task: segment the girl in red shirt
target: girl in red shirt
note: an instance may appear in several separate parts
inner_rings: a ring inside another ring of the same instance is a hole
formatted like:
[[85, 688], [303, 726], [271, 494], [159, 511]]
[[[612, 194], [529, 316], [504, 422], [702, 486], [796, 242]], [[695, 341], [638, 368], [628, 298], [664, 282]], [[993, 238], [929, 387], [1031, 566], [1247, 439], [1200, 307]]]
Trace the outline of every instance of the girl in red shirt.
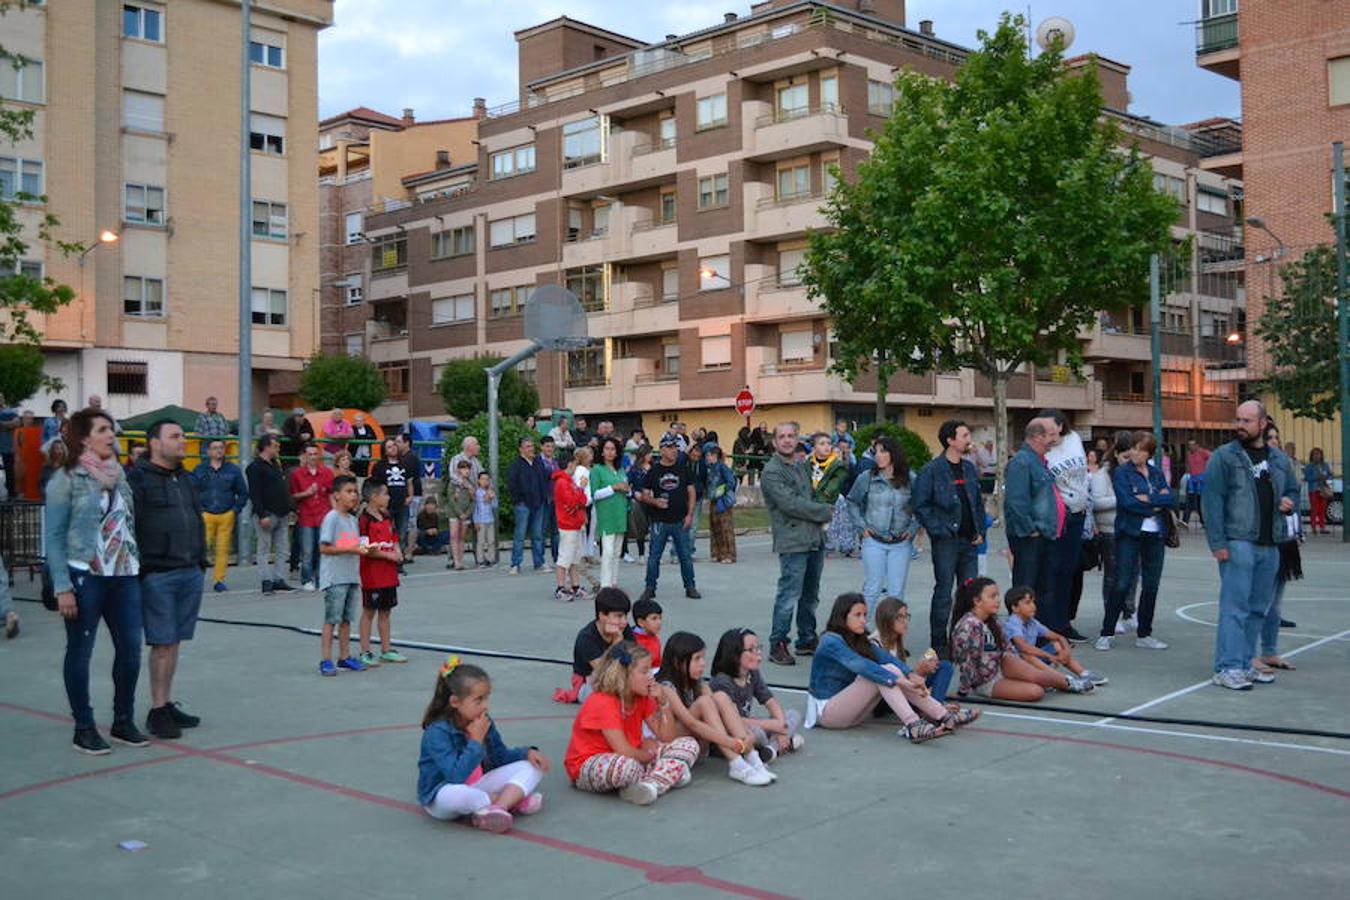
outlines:
[[[672, 788], [686, 785], [691, 778], [690, 769], [701, 753], [696, 739], [677, 736], [675, 722], [665, 695], [654, 681], [649, 653], [633, 641], [623, 641], [612, 646], [599, 661], [591, 679], [593, 690], [577, 714], [563, 764], [570, 780], [580, 790], [601, 793], [617, 791], [624, 800], [639, 805], [648, 805]], [[654, 738], [644, 738], [642, 725], [646, 724]]]

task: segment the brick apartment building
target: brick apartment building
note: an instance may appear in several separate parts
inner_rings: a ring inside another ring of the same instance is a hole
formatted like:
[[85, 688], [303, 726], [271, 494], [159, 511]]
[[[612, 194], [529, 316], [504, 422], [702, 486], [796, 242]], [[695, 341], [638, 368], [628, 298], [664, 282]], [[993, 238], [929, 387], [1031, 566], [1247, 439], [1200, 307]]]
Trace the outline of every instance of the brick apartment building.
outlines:
[[[810, 229], [826, 226], [820, 203], [831, 187], [831, 165], [849, 179], [870, 150], [869, 133], [891, 113], [894, 72], [904, 67], [951, 78], [968, 51], [936, 37], [930, 22], [907, 30], [901, 1], [851, 3], [769, 0], [707, 29], [649, 44], [563, 17], [518, 33], [520, 100], [489, 112], [478, 125], [477, 159], [406, 183], [405, 203], [366, 215], [363, 234], [374, 243], [362, 299], [379, 322], [405, 322], [408, 369], [408, 413], [416, 419], [445, 416], [434, 386], [445, 361], [487, 353], [506, 355], [524, 345], [522, 306], [536, 287], [561, 283], [576, 293], [589, 312], [594, 348], [566, 354], [541, 354], [521, 371], [538, 386], [542, 403], [653, 430], [674, 417], [706, 425], [728, 436], [742, 423], [730, 406], [736, 392], [748, 384], [767, 418], [793, 417], [812, 429], [842, 417], [864, 421], [870, 417], [876, 384], [864, 378], [852, 385], [826, 372], [832, 347], [829, 323], [795, 276]], [[1243, 325], [1244, 294], [1235, 181], [1201, 165], [1222, 144], [1205, 131], [1169, 127], [1129, 113], [1125, 64], [1098, 60], [1108, 113], [1152, 156], [1159, 188], [1183, 200], [1174, 236], [1196, 235], [1205, 251], [1167, 297], [1163, 342], [1166, 423], [1174, 432], [1225, 429], [1235, 385], [1204, 378], [1206, 368], [1234, 363], [1240, 350], [1224, 338]], [[1071, 411], [1081, 428], [1148, 426], [1152, 411], [1147, 313], [1103, 321], [1085, 337], [1090, 376], [1078, 383], [1061, 370], [1022, 373], [1009, 388], [1015, 416], [1048, 404]], [[930, 441], [941, 419], [954, 412], [987, 429], [993, 423], [990, 385], [969, 371], [893, 377], [888, 401]]]
[[[1350, 142], [1350, 5], [1320, 0], [1201, 0], [1197, 36], [1196, 62], [1201, 68], [1241, 82], [1242, 136], [1240, 147], [1211, 162], [1244, 182], [1246, 215], [1263, 219], [1266, 229], [1248, 228], [1247, 282], [1253, 286], [1249, 315], [1253, 322], [1261, 315], [1268, 293], [1279, 298], [1280, 282], [1276, 270], [1311, 247], [1335, 241], [1326, 217], [1333, 211], [1332, 142]], [[1313, 446], [1322, 447], [1337, 470], [1342, 460], [1339, 422], [1315, 423], [1283, 415], [1269, 397], [1286, 440], [1294, 439], [1302, 456]], [[1251, 341], [1247, 378], [1259, 379], [1266, 363], [1258, 341]]]

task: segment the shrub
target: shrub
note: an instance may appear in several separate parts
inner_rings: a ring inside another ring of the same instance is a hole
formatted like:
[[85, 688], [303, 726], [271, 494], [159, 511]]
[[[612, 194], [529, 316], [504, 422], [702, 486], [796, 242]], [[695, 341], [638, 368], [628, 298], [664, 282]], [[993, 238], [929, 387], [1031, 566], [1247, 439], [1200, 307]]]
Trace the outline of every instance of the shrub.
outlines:
[[932, 459], [932, 453], [926, 442], [915, 432], [897, 424], [888, 422], [870, 424], [860, 429], [856, 435], [857, 443], [857, 451], [860, 455], [869, 447], [878, 434], [885, 433], [897, 440], [904, 452], [911, 470], [916, 471]]
[[[450, 361], [445, 365], [437, 389], [447, 412], [461, 422], [487, 412], [488, 405], [486, 368], [502, 360], [497, 355]], [[535, 412], [540, 404], [536, 389], [525, 382], [514, 369], [503, 374], [499, 387], [499, 412], [504, 416], [526, 416]]]
[[309, 360], [300, 380], [299, 395], [314, 409], [352, 408], [369, 411], [383, 403], [387, 392], [384, 377], [372, 363], [364, 358], [341, 355], [328, 356], [317, 354]]
[[[499, 420], [499, 479], [494, 485], [497, 492], [499, 507], [499, 537], [509, 533], [514, 526], [513, 501], [506, 483], [506, 473], [510, 466], [519, 456], [518, 448], [520, 439], [528, 435], [538, 439], [538, 435], [531, 435], [522, 418], [502, 416]], [[477, 438], [482, 448], [482, 460], [484, 471], [488, 471], [488, 419], [486, 414], [479, 414], [463, 424], [446, 439], [445, 457], [447, 461], [459, 452], [463, 439], [471, 435]]]

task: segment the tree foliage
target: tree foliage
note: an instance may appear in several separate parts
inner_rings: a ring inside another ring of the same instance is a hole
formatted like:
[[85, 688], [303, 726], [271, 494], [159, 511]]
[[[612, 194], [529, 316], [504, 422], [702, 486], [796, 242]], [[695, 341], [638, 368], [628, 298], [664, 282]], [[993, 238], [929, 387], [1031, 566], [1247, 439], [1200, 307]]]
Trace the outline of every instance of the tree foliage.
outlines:
[[35, 345], [28, 343], [0, 344], [0, 395], [9, 406], [18, 405], [36, 393], [43, 384], [43, 357], [41, 352]]
[[361, 357], [316, 354], [309, 361], [301, 379], [299, 394], [309, 404], [316, 409], [351, 408], [369, 411], [383, 403], [387, 393], [384, 377], [372, 363]]
[[[521, 438], [529, 436], [538, 441], [539, 435], [528, 430], [523, 418], [503, 415], [499, 420], [499, 476], [495, 486], [498, 495], [499, 509], [499, 534], [507, 533], [514, 521], [513, 501], [506, 483], [506, 473], [509, 467], [519, 456], [518, 446]], [[482, 449], [482, 462], [484, 470], [488, 471], [488, 419], [484, 412], [461, 424], [446, 440], [446, 460], [459, 452], [463, 440], [470, 436], [476, 437]]]
[[1125, 308], [1147, 300], [1149, 255], [1166, 251], [1176, 202], [1152, 188], [1152, 170], [1135, 149], [1123, 152], [1117, 127], [1101, 115], [1102, 98], [1094, 66], [1081, 76], [1067, 74], [1059, 46], [1028, 59], [1022, 19], [1004, 15], [994, 34], [980, 33], [981, 48], [968, 57], [952, 83], [908, 70], [897, 77], [895, 109], [853, 182], [840, 179], [825, 209], [832, 231], [813, 233], [803, 270], [805, 284], [831, 317], [839, 349], [832, 369], [849, 378], [879, 362], [919, 373], [973, 368], [993, 382], [999, 445], [1006, 436], [1006, 381], [1021, 365], [1080, 364], [1080, 331], [1092, 326], [1099, 310]]
[[1302, 258], [1287, 265], [1280, 273], [1283, 289], [1281, 297], [1268, 297], [1255, 329], [1269, 358], [1270, 371], [1261, 386], [1276, 393], [1282, 406], [1297, 416], [1318, 421], [1331, 420], [1339, 411], [1338, 335], [1336, 313], [1337, 270], [1334, 246], [1322, 246], [1309, 251]]
[[[484, 356], [468, 359], [453, 360], [445, 365], [437, 388], [447, 413], [462, 421], [486, 413], [488, 406], [488, 381], [485, 369], [501, 361], [501, 356]], [[526, 383], [514, 369], [503, 374], [499, 387], [499, 412], [504, 416], [526, 416], [534, 413], [539, 407], [539, 396], [534, 387]]]
[[880, 422], [865, 426], [858, 431], [856, 437], [859, 456], [882, 434], [889, 435], [897, 441], [904, 452], [909, 466], [915, 472], [932, 459], [932, 451], [922, 437], [912, 430], [890, 422]]

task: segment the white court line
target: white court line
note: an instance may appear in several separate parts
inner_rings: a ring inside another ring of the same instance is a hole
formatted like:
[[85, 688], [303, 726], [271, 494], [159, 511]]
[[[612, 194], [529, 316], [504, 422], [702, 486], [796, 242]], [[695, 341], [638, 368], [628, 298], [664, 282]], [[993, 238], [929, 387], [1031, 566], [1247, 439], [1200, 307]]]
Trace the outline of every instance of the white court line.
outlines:
[[[1126, 710], [1119, 714], [1099, 720], [1093, 724], [1099, 726], [1104, 726], [1115, 721], [1119, 715], [1132, 715], [1155, 706], [1194, 692], [1212, 684], [1211, 678], [1172, 692]], [[1350, 635], [1350, 628], [1335, 635], [1325, 637], [1281, 655], [1286, 658], [1291, 657], [1331, 642], [1340, 640]]]
[[[1211, 622], [1189, 615], [1189, 610], [1203, 606], [1216, 606], [1219, 601], [1202, 601], [1181, 606], [1174, 613], [1184, 621], [1216, 629], [1217, 623]], [[1297, 638], [1310, 639], [1329, 638], [1340, 641], [1340, 637], [1285, 630], [1281, 632], [1281, 638]], [[1286, 600], [1302, 602], [1345, 602], [1345, 598], [1315, 597], [1301, 597], [1293, 598], [1287, 597]]]

